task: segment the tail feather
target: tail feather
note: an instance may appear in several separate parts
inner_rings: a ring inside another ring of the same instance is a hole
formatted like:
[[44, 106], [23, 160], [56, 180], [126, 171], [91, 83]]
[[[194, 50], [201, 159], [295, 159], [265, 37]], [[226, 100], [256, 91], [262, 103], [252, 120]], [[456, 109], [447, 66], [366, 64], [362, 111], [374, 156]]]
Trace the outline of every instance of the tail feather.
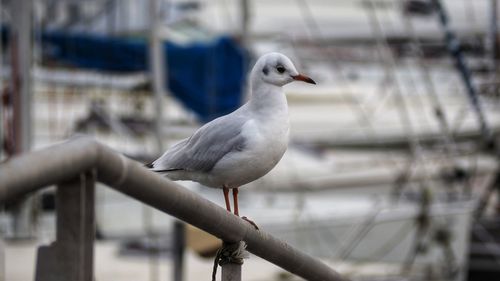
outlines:
[[170, 172], [175, 171], [180, 171], [185, 169], [173, 168], [172, 169], [168, 169], [156, 170], [151, 170], [158, 173]]
[[154, 170], [154, 165], [152, 161], [151, 163], [144, 164], [144, 168], [145, 167], [153, 171], [153, 172], [162, 173], [166, 172], [179, 171], [183, 170], [185, 169], [179, 168], [171, 168], [158, 170]]

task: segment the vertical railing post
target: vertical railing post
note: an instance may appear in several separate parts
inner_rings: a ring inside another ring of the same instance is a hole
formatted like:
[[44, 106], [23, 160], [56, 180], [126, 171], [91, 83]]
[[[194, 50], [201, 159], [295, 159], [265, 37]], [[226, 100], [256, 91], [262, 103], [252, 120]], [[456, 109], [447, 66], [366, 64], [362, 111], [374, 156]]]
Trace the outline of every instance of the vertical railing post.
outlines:
[[56, 199], [56, 214], [57, 218], [56, 235], [56, 240], [51, 245], [39, 247], [37, 259], [36, 281], [48, 280], [55, 281], [69, 280], [80, 281], [93, 281], [93, 247], [95, 232], [95, 213], [94, 208], [95, 196], [95, 173], [91, 171], [79, 175], [79, 177], [70, 181], [62, 183], [57, 186]]
[[[32, 35], [33, 1], [29, 0], [20, 0], [11, 2], [11, 12], [13, 16], [10, 23], [10, 49], [11, 53], [10, 64], [11, 65], [9, 90], [13, 108], [12, 119], [12, 131], [7, 136], [13, 136], [9, 140], [13, 141], [13, 150], [7, 152], [8, 156], [11, 156], [29, 151], [31, 147], [32, 133], [32, 82], [31, 78], [32, 62]], [[34, 235], [33, 218], [35, 196], [29, 196], [16, 203], [13, 209], [13, 226], [14, 236], [18, 238], [29, 238]]]
[[174, 267], [173, 274], [173, 281], [183, 281], [184, 255], [185, 247], [185, 243], [186, 227], [184, 222], [180, 221], [175, 221], [173, 225], [174, 226], [173, 231], [173, 263]]
[[222, 275], [221, 280], [224, 281], [241, 281], [241, 269], [242, 265], [240, 264], [232, 263], [228, 263], [223, 265], [222, 264], [221, 277]]
[[241, 241], [240, 242], [234, 243], [223, 242], [222, 248], [219, 251], [216, 258], [216, 262], [221, 266], [221, 281], [241, 281], [241, 268], [244, 260], [248, 255], [245, 249], [247, 245]]

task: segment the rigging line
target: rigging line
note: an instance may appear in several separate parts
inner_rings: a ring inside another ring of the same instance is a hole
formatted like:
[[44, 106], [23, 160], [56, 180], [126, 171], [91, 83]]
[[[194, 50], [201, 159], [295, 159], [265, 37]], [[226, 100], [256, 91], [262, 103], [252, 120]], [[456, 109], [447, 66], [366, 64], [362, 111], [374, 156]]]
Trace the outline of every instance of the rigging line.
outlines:
[[415, 224], [415, 222], [408, 221], [403, 224], [398, 231], [383, 244], [377, 249], [376, 249], [366, 256], [368, 260], [374, 260], [381, 259], [386, 256], [392, 251], [399, 245], [403, 242], [406, 237], [412, 230]]
[[468, 117], [470, 111], [469, 106], [471, 105], [467, 104], [463, 104], [457, 111], [456, 116], [455, 118], [451, 118], [455, 120], [451, 126], [451, 132], [452, 136], [458, 137], [458, 133], [459, 134], [463, 124], [464, 124]]
[[[354, 93], [352, 89], [352, 85], [347, 78], [342, 68], [339, 64], [335, 58], [329, 59], [329, 61], [333, 67], [333, 70], [339, 75], [336, 77], [339, 77], [341, 82], [347, 90], [349, 97], [356, 102], [357, 107], [354, 107], [350, 101], [341, 93], [341, 98], [350, 106], [353, 111], [356, 110], [358, 111], [362, 118], [357, 120], [361, 129], [366, 125], [368, 125], [369, 132], [374, 138], [376, 133], [371, 123], [370, 119], [367, 115], [364, 109], [361, 105], [359, 100]], [[320, 29], [318, 24], [313, 15], [309, 5], [305, 0], [295, 0], [301, 8], [300, 10], [302, 17], [311, 36], [315, 33], [318, 38], [322, 42], [326, 41]], [[332, 53], [333, 57], [336, 55]]]
[[391, 191], [391, 198], [393, 202], [394, 203], [395, 203], [400, 199], [404, 189], [408, 186], [409, 182], [409, 181], [415, 170], [417, 165], [416, 164], [416, 158], [410, 156], [408, 160], [404, 163], [406, 164], [404, 168], [400, 171], [398, 171], [398, 174], [396, 178], [393, 183], [393, 185]]
[[[441, 129], [445, 151], [445, 155], [443, 155], [443, 160], [455, 167], [457, 166], [458, 149], [456, 143], [450, 130], [450, 126], [446, 117], [445, 110], [440, 101], [433, 81], [430, 75], [430, 70], [425, 62], [417, 59], [417, 63], [425, 86], [427, 95], [430, 100], [435, 111], [434, 115]], [[422, 59], [424, 59], [422, 44], [419, 38], [416, 34], [412, 20], [408, 17], [403, 17], [404, 28], [410, 36], [412, 43], [417, 55]], [[464, 188], [468, 185], [465, 181]]]
[[306, 235], [305, 237], [299, 234], [301, 233], [299, 224], [300, 220], [300, 217], [305, 214], [305, 208], [306, 200], [304, 196], [304, 193], [299, 191], [298, 195], [294, 197], [294, 203], [295, 207], [293, 211], [292, 216], [293, 232], [296, 237], [296, 238], [299, 243], [302, 242], [305, 246], [306, 249], [310, 249], [312, 248], [310, 242], [310, 241]]
[[478, 150], [477, 155], [471, 153], [468, 157], [469, 165], [466, 171], [467, 171], [466, 178], [465, 176], [464, 183], [462, 193], [463, 194], [469, 198], [473, 197], [472, 196], [473, 181], [480, 177], [479, 164], [479, 160], [480, 154], [479, 156], [480, 150], [479, 152]]
[[[375, 4], [373, 0], [363, 0], [363, 8], [364, 6], [377, 44], [377, 51], [379, 56], [384, 62], [383, 66], [386, 73], [390, 73], [394, 83], [395, 96], [399, 115], [409, 146], [410, 151], [417, 163], [423, 153], [419, 140], [416, 135], [409, 114], [408, 108], [399, 80], [395, 74], [396, 68], [396, 62], [388, 44], [387, 39], [375, 9]], [[424, 179], [428, 184], [429, 180], [429, 174], [424, 165]], [[411, 169], [413, 165], [409, 165], [408, 168]], [[408, 169], [406, 172], [411, 173]]]
[[378, 248], [367, 255], [363, 257], [356, 257], [356, 260], [352, 261], [356, 266], [361, 266], [367, 262], [375, 260], [379, 260], [383, 258], [389, 254], [396, 247], [401, 244], [409, 233], [410, 233], [414, 226], [414, 222], [405, 222], [392, 237], [388, 238], [385, 243]]
[[[4, 156], [4, 139], [5, 133], [4, 120], [4, 116], [7, 105], [3, 103], [3, 97], [4, 91], [3, 80], [0, 76], [0, 97], [2, 98], [0, 101], [0, 162], [4, 160], [3, 158]], [[2, 74], [3, 66], [3, 43], [2, 36], [0, 36], [0, 75]], [[0, 2], [0, 25], [3, 21], [3, 15], [2, 17], [3, 9], [3, 5], [1, 0]], [[0, 264], [0, 277], [2, 277], [3, 268], [2, 268]], [[1, 228], [0, 230], [0, 236], [1, 234]]]
[[[332, 242], [329, 242], [326, 238], [325, 240], [324, 235], [320, 235], [321, 231], [313, 231], [314, 235], [316, 236], [318, 240], [313, 240], [313, 245], [316, 245], [318, 242], [322, 244], [322, 248], [327, 250], [327, 251], [331, 257], [335, 257], [336, 254], [332, 248]], [[333, 243], [338, 244], [340, 244], [340, 242], [329, 226], [331, 226], [330, 225], [326, 223], [321, 225], [322, 226], [321, 230], [327, 232], [328, 236], [328, 238], [334, 240]], [[314, 220], [313, 218], [313, 214], [309, 212], [304, 212], [304, 214], [307, 218], [306, 223], [311, 227], [317, 226], [318, 225], [313, 225]], [[316, 222], [319, 224], [322, 222], [318, 221]]]
[[[446, 116], [445, 111], [438, 97], [435, 85], [430, 75], [430, 70], [427, 64], [421, 60], [417, 59], [417, 63], [421, 73], [421, 78], [423, 79], [427, 94], [431, 101], [436, 112], [434, 114], [443, 134], [443, 140], [450, 155], [452, 155], [455, 150], [456, 152], [456, 145], [451, 135], [449, 125]], [[418, 57], [424, 59], [422, 44], [419, 38], [417, 37], [413, 23], [409, 17], [405, 16], [401, 18], [403, 18], [404, 27], [407, 34], [409, 34], [412, 42], [412, 44], [416, 51]]]
[[497, 38], [498, 30], [498, 0], [490, 0], [490, 13], [489, 26], [489, 30], [486, 35], [485, 50], [485, 55], [484, 59], [485, 59], [489, 66], [489, 75], [488, 79], [491, 83], [495, 83], [496, 79], [496, 61], [498, 42]]
[[[415, 47], [418, 52], [420, 59], [417, 59], [417, 63], [422, 71], [423, 80], [429, 94], [432, 95], [431, 100], [434, 102], [435, 116], [439, 119], [443, 121], [445, 126], [441, 126], [445, 133], [450, 133], [445, 119], [444, 112], [437, 98], [437, 95], [429, 74], [430, 70], [423, 62], [423, 54], [420, 43], [417, 38], [409, 20], [409, 17], [403, 16], [403, 22], [405, 25], [406, 34], [410, 34], [411, 39], [413, 39], [413, 47]], [[407, 63], [406, 68], [408, 72], [408, 76], [407, 91], [414, 94], [416, 100], [421, 108], [424, 109], [426, 101], [423, 96], [419, 93], [415, 79], [416, 79], [412, 74], [411, 69]], [[387, 15], [387, 26], [394, 29], [394, 24], [393, 20], [390, 20], [390, 15]], [[431, 124], [424, 114], [423, 122], [430, 128]], [[443, 161], [449, 162], [449, 155], [443, 155]], [[445, 137], [445, 144], [450, 144], [452, 142]], [[396, 6], [402, 11], [402, 2], [399, 2], [399, 6]], [[445, 145], [447, 152], [450, 148], [446, 145]], [[418, 165], [420, 161], [416, 161], [415, 164]], [[388, 49], [388, 43], [384, 44]], [[421, 160], [425, 160], [422, 156]], [[387, 9], [385, 9], [385, 10], [387, 14]]]
[[[424, 81], [428, 81], [425, 84], [429, 94], [435, 105], [437, 118], [441, 120], [445, 128], [443, 129], [448, 129], [449, 134], [449, 129], [447, 125], [444, 113], [437, 97], [436, 91], [429, 74], [429, 70], [426, 64], [424, 64], [421, 60], [417, 60], [422, 70], [423, 78]], [[414, 31], [408, 18], [404, 17], [404, 22], [406, 26], [407, 33], [409, 33], [414, 40], [414, 44], [418, 51], [418, 53], [422, 58], [422, 51], [420, 46], [421, 44], [416, 37]], [[445, 146], [447, 152], [451, 151], [452, 147], [456, 152], [455, 144], [452, 140], [448, 139], [447, 144], [452, 145], [451, 147]], [[450, 153], [445, 153], [448, 155], [442, 155], [441, 160], [449, 163], [449, 158], [454, 154]], [[411, 76], [411, 85], [410, 85], [414, 92], [417, 90], [414, 78]], [[421, 95], [417, 95], [421, 105], [425, 104]], [[394, 189], [399, 189], [402, 187], [400, 182], [399, 186]], [[400, 179], [404, 180], [405, 176]], [[420, 162], [416, 162], [417, 165]], [[425, 169], [425, 166], [422, 167]], [[429, 124], [428, 122], [425, 123]]]
[[[352, 105], [351, 101], [343, 94], [340, 95], [344, 102], [354, 111], [358, 110], [358, 114], [363, 118], [357, 119], [358, 125], [362, 130], [368, 124], [368, 132], [374, 139], [376, 132], [374, 128], [373, 128], [369, 117], [366, 113], [359, 100], [352, 89], [352, 85], [347, 78], [342, 68], [339, 64], [336, 59], [328, 59], [333, 66], [333, 70], [337, 73], [337, 77], [341, 79], [340, 80], [343, 85], [347, 90], [346, 91], [350, 99], [354, 100], [357, 106]], [[321, 42], [326, 42], [325, 38], [322, 33], [316, 20], [315, 20], [309, 5], [305, 0], [297, 0], [297, 2], [301, 7], [300, 11], [308, 29], [311, 36], [311, 38], [314, 32]], [[366, 137], [369, 138], [368, 134]]]
[[[340, 79], [341, 83], [346, 87], [346, 92], [350, 99], [355, 101], [354, 105], [341, 93], [341, 99], [348, 104], [352, 111], [357, 111], [361, 118], [356, 118], [358, 125], [362, 131], [368, 132], [366, 133], [370, 134], [365, 136], [368, 141], [371, 136], [375, 143], [384, 144], [374, 127], [369, 116], [354, 93], [351, 83], [347, 78], [342, 68], [338, 62], [335, 53], [331, 52], [332, 56], [328, 56], [328, 60]], [[314, 32], [322, 42], [326, 41], [320, 29], [318, 24], [313, 15], [309, 5], [305, 0], [295, 0], [301, 7], [300, 12], [308, 30], [312, 38]], [[392, 165], [396, 166], [397, 162], [392, 159], [392, 157], [388, 157], [391, 158]], [[391, 156], [393, 156], [391, 152]]]
[[[482, 175], [481, 176], [481, 171], [479, 165], [479, 161], [480, 161], [479, 157], [479, 153], [481, 153], [481, 147], [476, 146], [476, 149], [471, 152], [469, 156], [470, 157], [470, 161], [474, 161], [473, 164], [472, 168], [469, 168], [468, 173], [469, 177], [466, 179], [468, 182], [466, 187], [465, 185], [466, 190], [470, 199], [472, 197], [472, 193], [473, 183], [477, 181]], [[477, 154], [478, 156], [474, 158], [473, 156]]]
[[421, 191], [424, 198], [421, 201], [419, 213], [416, 216], [414, 221], [416, 225], [415, 233], [416, 232], [413, 243], [402, 265], [401, 271], [402, 273], [409, 272], [413, 266], [417, 256], [421, 253], [421, 249], [427, 237], [430, 230], [431, 219], [430, 208], [431, 200], [429, 192], [431, 192], [427, 188], [423, 187]]
[[371, 108], [369, 112], [368, 113], [370, 117], [375, 117], [379, 112], [379, 111], [387, 106], [386, 104], [389, 99], [390, 101], [392, 86], [392, 82], [390, 78], [386, 75], [384, 75], [384, 76], [379, 83], [378, 89], [376, 89], [374, 95], [378, 95], [379, 102], [375, 107]]
[[402, 90], [398, 80], [395, 74], [396, 65], [394, 58], [390, 52], [390, 48], [387, 42], [386, 36], [383, 30], [375, 10], [375, 5], [372, 0], [364, 0], [363, 5], [367, 14], [368, 19], [377, 44], [377, 51], [379, 58], [383, 60], [383, 64], [384, 72], [391, 76], [395, 90], [395, 96], [397, 100], [400, 118], [408, 140], [413, 153], [417, 153], [419, 145], [415, 135], [414, 130], [409, 114], [406, 102], [403, 96]]
[[[412, 74], [412, 70], [408, 63], [403, 62], [400, 65], [403, 71], [405, 69], [409, 72], [406, 76], [410, 79], [405, 80], [409, 83], [405, 83], [407, 84], [406, 90], [414, 96], [416, 101], [418, 102], [418, 104], [422, 109], [425, 108], [425, 101], [419, 91], [417, 87], [417, 82], [414, 80], [416, 79]], [[387, 9], [385, 9], [386, 15], [387, 20], [386, 25], [389, 28], [395, 29], [394, 27], [395, 25], [391, 19], [390, 14], [389, 14]], [[428, 120], [426, 115], [424, 113], [423, 115], [423, 122], [428, 126], [430, 125], [429, 120]], [[408, 17], [403, 16], [404, 19], [408, 19]]]
[[376, 220], [378, 216], [384, 208], [382, 207], [380, 202], [377, 202], [374, 208], [379, 208], [374, 211], [374, 213], [370, 213], [365, 219], [359, 226], [359, 231], [352, 231], [354, 232], [358, 232], [354, 235], [350, 236], [352, 239], [346, 243], [340, 246], [338, 252], [338, 258], [342, 261], [347, 259], [356, 248], [363, 240], [373, 228], [376, 224]]
[[479, 97], [477, 89], [471, 80], [471, 73], [464, 60], [460, 43], [455, 34], [451, 29], [447, 12], [445, 10], [440, 0], [431, 0], [436, 10], [438, 18], [445, 36], [445, 40], [450, 54], [454, 60], [463, 82], [467, 90], [467, 94], [470, 102], [476, 115], [477, 120], [480, 126], [482, 136], [485, 142], [489, 143], [492, 142], [493, 138], [492, 132], [486, 119]]
[[486, 209], [491, 198], [492, 198], [492, 194], [499, 188], [500, 184], [500, 173], [497, 173], [494, 179], [490, 182], [486, 188], [479, 196], [478, 200], [477, 205], [474, 212], [473, 217], [476, 222], [479, 222], [479, 220], [482, 216]]
[[483, 226], [481, 222], [477, 222], [473, 228], [473, 231], [477, 238], [482, 241], [486, 243], [483, 244], [490, 253], [493, 258], [495, 263], [499, 265], [500, 265], [500, 255], [498, 254], [500, 251], [500, 246], [498, 246], [498, 243], [493, 235], [491, 235], [489, 231]]
[[475, 14], [475, 6], [474, 2], [476, 1], [467, 0], [463, 0], [464, 2], [464, 10], [467, 21], [470, 22], [470, 26], [477, 26], [477, 22]]

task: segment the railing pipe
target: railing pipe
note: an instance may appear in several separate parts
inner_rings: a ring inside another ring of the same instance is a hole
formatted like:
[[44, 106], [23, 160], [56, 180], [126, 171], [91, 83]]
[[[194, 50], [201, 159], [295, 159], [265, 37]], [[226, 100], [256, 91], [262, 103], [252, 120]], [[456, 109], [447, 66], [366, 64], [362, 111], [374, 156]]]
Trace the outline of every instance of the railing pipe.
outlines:
[[157, 174], [150, 172], [140, 164], [117, 153], [105, 146], [87, 138], [80, 138], [36, 152], [15, 158], [0, 166], [0, 204], [48, 185], [64, 181], [73, 178], [83, 171], [87, 171], [93, 168], [97, 173], [98, 180], [119, 191], [201, 229], [227, 242], [231, 243], [242, 241], [246, 242], [248, 251], [293, 273], [307, 280], [330, 281], [348, 280], [319, 260], [301, 252], [291, 246], [264, 232], [255, 230], [253, 226], [210, 201]]

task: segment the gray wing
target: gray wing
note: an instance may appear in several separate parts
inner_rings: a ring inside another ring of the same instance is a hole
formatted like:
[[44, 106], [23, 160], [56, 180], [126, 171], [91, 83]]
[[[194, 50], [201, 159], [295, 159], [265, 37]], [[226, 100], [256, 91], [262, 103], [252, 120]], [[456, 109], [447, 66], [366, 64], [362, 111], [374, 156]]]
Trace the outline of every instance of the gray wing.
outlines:
[[189, 138], [178, 143], [165, 152], [160, 158], [153, 162], [153, 170], [160, 171], [181, 170], [207, 172], [211, 170], [217, 163], [221, 159], [229, 153], [236, 151], [242, 151], [245, 146], [245, 139], [241, 134], [242, 126], [248, 120], [234, 115], [230, 120], [227, 115], [208, 123], [199, 129]]

